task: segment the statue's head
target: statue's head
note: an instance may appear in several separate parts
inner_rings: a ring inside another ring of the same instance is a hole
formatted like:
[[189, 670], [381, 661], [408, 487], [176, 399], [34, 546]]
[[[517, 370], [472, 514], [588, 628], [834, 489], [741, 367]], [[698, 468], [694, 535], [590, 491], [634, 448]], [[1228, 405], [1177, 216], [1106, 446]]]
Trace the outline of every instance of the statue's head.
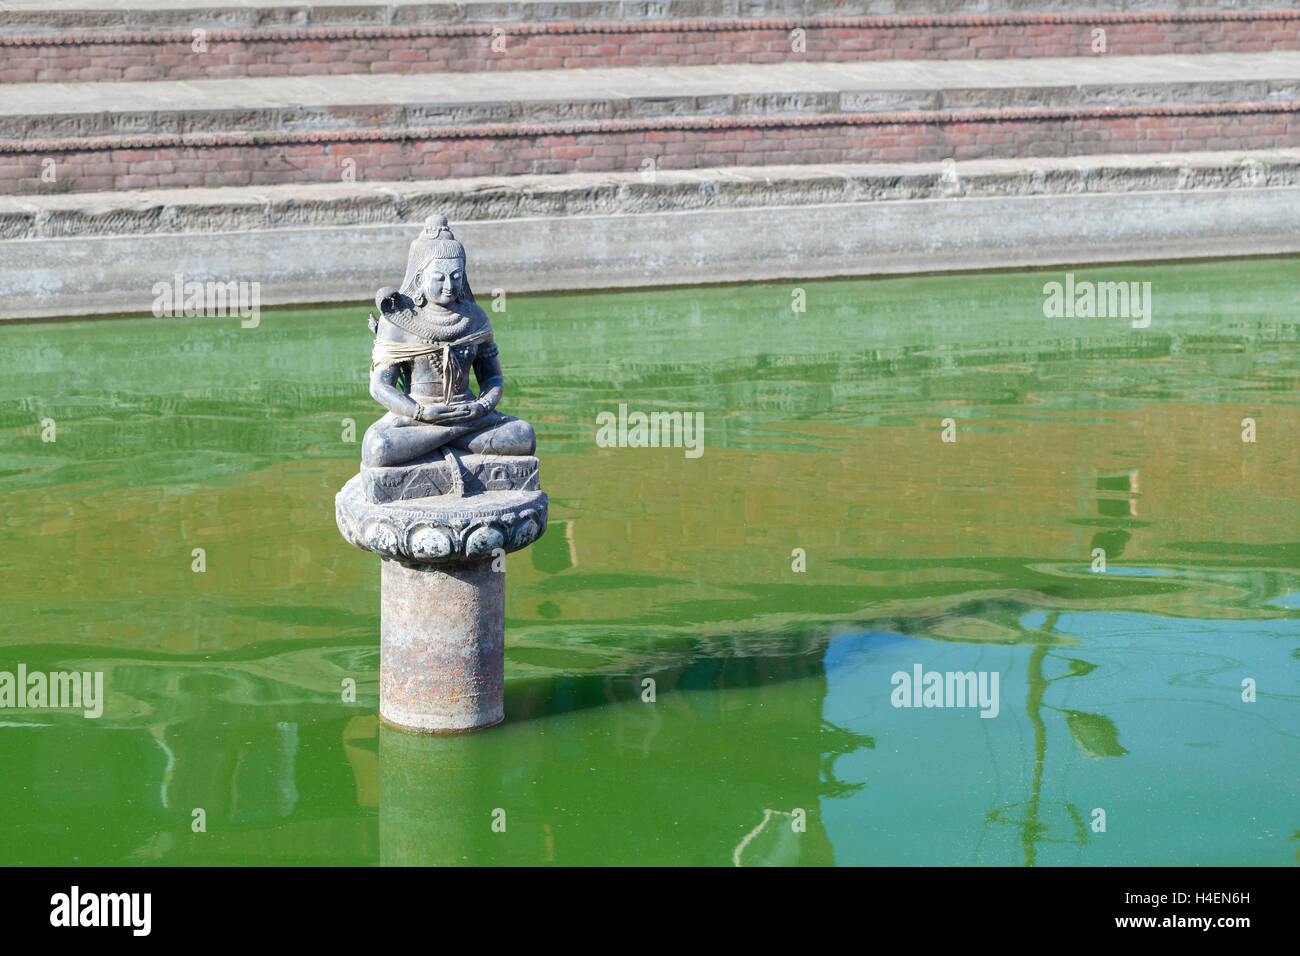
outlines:
[[412, 299], [419, 308], [431, 302], [449, 309], [459, 302], [473, 302], [473, 297], [466, 275], [466, 256], [464, 248], [454, 237], [445, 216], [434, 215], [428, 218], [420, 235], [411, 244], [407, 270], [401, 291]]

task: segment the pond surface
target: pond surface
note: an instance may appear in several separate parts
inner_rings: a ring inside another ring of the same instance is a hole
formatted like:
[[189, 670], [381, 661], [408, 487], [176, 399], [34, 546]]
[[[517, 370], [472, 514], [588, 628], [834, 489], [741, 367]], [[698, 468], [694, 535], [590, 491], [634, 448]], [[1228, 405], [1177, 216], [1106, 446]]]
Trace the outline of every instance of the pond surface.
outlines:
[[[255, 329], [228, 318], [136, 319], [0, 327], [0, 490], [0, 672], [103, 672], [103, 713], [0, 708], [0, 864], [265, 863], [1295, 865], [1299, 848], [1300, 666], [1300, 265], [1281, 259], [1076, 270], [1075, 279], [1152, 282], [1150, 327], [1121, 318], [1044, 318], [1044, 272], [801, 283], [807, 311], [794, 312], [795, 284], [512, 298], [492, 316], [508, 380], [503, 410], [535, 424], [552, 517], [545, 537], [508, 564], [506, 724], [472, 737], [414, 737], [377, 724], [379, 560], [344, 543], [334, 524], [333, 495], [357, 469], [360, 436], [381, 411], [367, 395], [367, 307], [266, 311]], [[600, 447], [597, 415], [628, 410], [702, 413], [704, 449]], [[973, 673], [991, 706], [912, 707], [894, 675]]]

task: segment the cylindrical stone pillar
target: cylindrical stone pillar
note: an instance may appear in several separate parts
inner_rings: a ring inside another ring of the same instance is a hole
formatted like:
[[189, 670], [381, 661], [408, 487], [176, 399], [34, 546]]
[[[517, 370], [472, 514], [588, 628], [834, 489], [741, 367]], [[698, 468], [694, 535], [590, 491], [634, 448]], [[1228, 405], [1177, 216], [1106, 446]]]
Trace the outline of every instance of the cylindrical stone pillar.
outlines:
[[425, 732], [458, 732], [490, 727], [503, 719], [505, 563], [483, 560], [439, 566], [409, 566], [388, 558], [382, 562], [381, 599], [381, 720], [398, 727]]
[[536, 485], [536, 459], [517, 460], [468, 455], [469, 472], [475, 479], [464, 496], [451, 494], [379, 501], [373, 498], [387, 486], [371, 469], [351, 479], [336, 497], [336, 521], [347, 541], [381, 557], [381, 613], [380, 718], [393, 727], [429, 733], [457, 733], [489, 727], [503, 721], [504, 681], [505, 555], [534, 543], [546, 530], [548, 498], [539, 488], [507, 489], [485, 487], [479, 476], [501, 483], [511, 480], [510, 468], [524, 472], [515, 482]]

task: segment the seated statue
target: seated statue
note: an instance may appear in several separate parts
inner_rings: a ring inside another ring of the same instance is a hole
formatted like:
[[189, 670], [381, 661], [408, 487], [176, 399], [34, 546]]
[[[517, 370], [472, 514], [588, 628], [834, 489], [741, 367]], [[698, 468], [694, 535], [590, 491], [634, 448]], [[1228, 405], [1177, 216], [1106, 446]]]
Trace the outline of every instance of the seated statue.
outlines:
[[[534, 430], [526, 422], [497, 412], [504, 379], [487, 314], [476, 304], [466, 277], [466, 253], [442, 217], [431, 217], [412, 244], [402, 288], [382, 288], [376, 298], [379, 316], [371, 315], [370, 394], [388, 411], [366, 431], [361, 444], [361, 468], [334, 497], [335, 520], [344, 541], [382, 558], [379, 673], [380, 719], [397, 727], [423, 732], [457, 732], [489, 726], [502, 720], [506, 555], [530, 546], [547, 530], [549, 498], [541, 488]], [[477, 379], [477, 395], [471, 386], [471, 372]]]
[[[412, 243], [406, 276], [400, 290], [385, 287], [376, 298], [380, 316], [370, 318], [375, 337], [369, 393], [389, 411], [366, 431], [362, 444], [362, 470], [399, 466], [442, 453], [457, 470], [458, 452], [481, 456], [531, 456], [535, 449], [535, 432], [527, 422], [495, 411], [503, 392], [504, 378], [487, 313], [476, 304], [467, 279], [465, 249], [454, 237], [445, 217], [430, 217], [419, 237]], [[468, 377], [472, 368], [480, 390], [477, 396], [471, 391]]]

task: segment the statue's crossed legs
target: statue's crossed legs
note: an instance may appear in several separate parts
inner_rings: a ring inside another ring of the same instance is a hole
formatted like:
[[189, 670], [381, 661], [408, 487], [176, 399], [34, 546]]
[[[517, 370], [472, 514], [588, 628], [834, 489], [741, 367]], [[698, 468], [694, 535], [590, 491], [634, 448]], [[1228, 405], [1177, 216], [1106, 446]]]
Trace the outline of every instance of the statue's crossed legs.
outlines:
[[532, 426], [520, 419], [493, 411], [469, 422], [447, 425], [425, 423], [389, 412], [371, 426], [365, 434], [362, 444], [362, 464], [371, 467], [384, 467], [400, 465], [431, 454], [447, 445], [473, 454], [506, 456], [533, 455], [537, 439]]

